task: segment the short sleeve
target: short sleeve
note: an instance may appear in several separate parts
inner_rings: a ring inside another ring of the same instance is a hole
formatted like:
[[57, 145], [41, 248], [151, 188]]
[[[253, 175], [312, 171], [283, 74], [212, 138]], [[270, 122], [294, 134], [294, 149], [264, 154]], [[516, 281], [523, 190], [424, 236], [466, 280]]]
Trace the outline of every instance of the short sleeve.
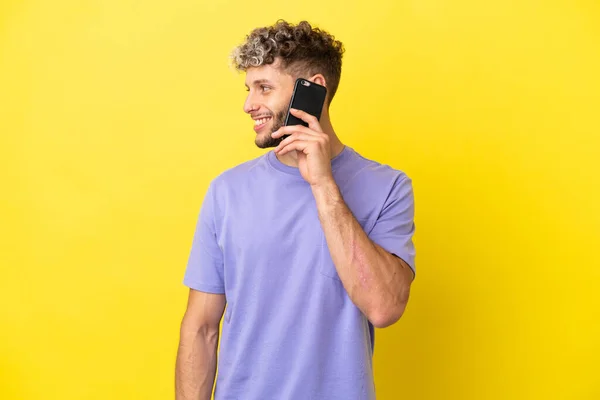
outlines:
[[413, 236], [415, 231], [414, 216], [414, 197], [411, 179], [403, 173], [395, 182], [385, 202], [374, 226], [369, 233], [369, 238], [374, 242], [390, 253], [394, 254], [406, 262], [415, 274], [415, 249], [413, 241]]
[[185, 286], [199, 291], [217, 294], [224, 294], [223, 265], [223, 255], [217, 241], [216, 226], [216, 216], [215, 212], [216, 208], [213, 184], [211, 184], [204, 198], [199, 215], [196, 226], [191, 249], [183, 282]]

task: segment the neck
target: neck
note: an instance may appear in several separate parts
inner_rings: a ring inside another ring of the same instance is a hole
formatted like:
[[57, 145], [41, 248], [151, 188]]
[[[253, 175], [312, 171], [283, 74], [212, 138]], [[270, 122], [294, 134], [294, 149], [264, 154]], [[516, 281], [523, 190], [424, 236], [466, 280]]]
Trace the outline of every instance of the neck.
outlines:
[[[340, 141], [335, 132], [332, 125], [327, 111], [324, 111], [320, 120], [320, 124], [323, 132], [329, 136], [330, 154], [332, 159], [341, 153], [345, 145]], [[294, 167], [298, 167], [298, 159], [296, 151], [292, 151], [282, 156], [276, 156], [283, 164]]]

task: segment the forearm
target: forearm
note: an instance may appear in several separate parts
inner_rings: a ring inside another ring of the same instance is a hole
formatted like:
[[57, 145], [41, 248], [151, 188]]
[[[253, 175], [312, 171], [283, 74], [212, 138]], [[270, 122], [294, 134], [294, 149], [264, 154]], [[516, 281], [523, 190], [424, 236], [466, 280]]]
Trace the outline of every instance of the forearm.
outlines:
[[387, 326], [399, 319], [407, 303], [410, 284], [407, 278], [407, 273], [401, 269], [408, 268], [397, 258], [370, 240], [344, 201], [335, 181], [313, 189], [320, 220], [331, 256], [339, 276], [350, 298], [354, 303], [373, 324], [380, 327]]
[[176, 400], [210, 400], [216, 372], [217, 360], [217, 348], [219, 333], [218, 329], [206, 329], [198, 331], [187, 329], [182, 325], [176, 364]]

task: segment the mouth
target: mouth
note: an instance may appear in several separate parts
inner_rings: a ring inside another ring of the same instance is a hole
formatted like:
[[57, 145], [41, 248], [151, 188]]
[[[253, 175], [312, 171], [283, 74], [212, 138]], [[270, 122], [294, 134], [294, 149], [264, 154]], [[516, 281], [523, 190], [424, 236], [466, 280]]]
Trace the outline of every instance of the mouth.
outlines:
[[257, 133], [259, 131], [266, 126], [268, 122], [272, 120], [272, 117], [270, 116], [266, 116], [266, 117], [254, 119], [254, 129]]

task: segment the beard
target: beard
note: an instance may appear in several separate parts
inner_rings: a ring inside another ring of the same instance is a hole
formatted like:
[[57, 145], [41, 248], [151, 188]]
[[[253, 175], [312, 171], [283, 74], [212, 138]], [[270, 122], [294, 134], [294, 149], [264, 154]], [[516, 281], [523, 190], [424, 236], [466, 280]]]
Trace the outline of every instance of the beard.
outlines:
[[283, 109], [285, 110], [281, 110], [274, 115], [272, 119], [273, 124], [271, 130], [267, 130], [256, 136], [255, 143], [257, 147], [262, 149], [271, 148], [277, 147], [284, 138], [282, 137], [278, 138], [274, 138], [270, 135], [280, 128], [284, 126], [287, 109]]

